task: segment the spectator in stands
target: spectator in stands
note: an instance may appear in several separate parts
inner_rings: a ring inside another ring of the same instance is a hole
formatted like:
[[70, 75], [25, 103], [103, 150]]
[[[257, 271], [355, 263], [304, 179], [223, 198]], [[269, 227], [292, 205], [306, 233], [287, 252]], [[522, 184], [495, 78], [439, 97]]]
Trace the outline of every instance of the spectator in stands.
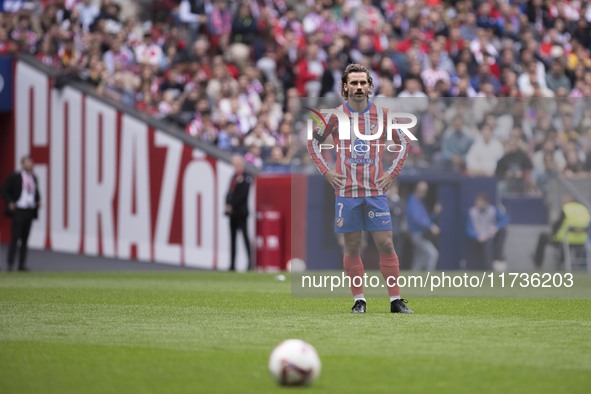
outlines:
[[232, 13], [223, 0], [213, 0], [211, 4], [209, 12], [206, 8], [209, 17], [207, 21], [207, 30], [209, 34], [209, 40], [213, 49], [222, 52], [227, 46], [230, 40], [230, 35], [232, 28]]
[[255, 17], [253, 16], [250, 4], [247, 2], [239, 5], [237, 12], [232, 21], [230, 40], [233, 43], [241, 43], [245, 45], [250, 46], [255, 43], [259, 29]]
[[533, 178], [537, 187], [542, 195], [546, 195], [547, 190], [547, 186], [550, 180], [554, 178], [559, 173], [558, 166], [556, 162], [555, 156], [549, 153], [545, 153], [543, 157], [543, 167], [534, 168], [533, 173]]
[[[162, 66], [165, 59], [163, 53], [162, 48], [153, 41], [152, 36], [150, 32], [144, 33], [143, 41], [136, 45], [134, 50], [135, 54], [135, 59], [138, 64], [143, 65], [148, 65], [154, 68], [158, 68]], [[171, 48], [175, 48], [172, 45]]]
[[[420, 123], [420, 137], [418, 137], [421, 142], [420, 147], [426, 160], [430, 163], [432, 162], [432, 158], [435, 153], [440, 150], [441, 137], [445, 127], [445, 123], [443, 119], [443, 105], [432, 102], [427, 111], [423, 116]], [[393, 103], [394, 106], [397, 103]]]
[[182, 78], [179, 73], [175, 68], [171, 68], [168, 72], [166, 79], [160, 84], [159, 89], [160, 93], [164, 94], [168, 91], [175, 98], [179, 97], [184, 90], [184, 85], [182, 82]]
[[475, 123], [479, 124], [483, 122], [486, 115], [493, 112], [496, 108], [498, 104], [498, 99], [495, 95], [494, 87], [491, 83], [486, 81], [482, 81], [478, 87], [477, 99], [475, 100], [471, 111], [471, 115]]
[[[542, 174], [551, 168], [553, 171], [562, 172], [566, 166], [566, 160], [562, 151], [556, 148], [555, 137], [549, 134], [544, 141], [541, 149], [540, 149], [534, 153], [532, 158], [533, 170], [537, 172], [537, 174]], [[550, 155], [552, 159], [551, 161], [546, 159], [546, 155]]]
[[[491, 113], [497, 116], [492, 139], [506, 143], [513, 128], [520, 127], [527, 155], [548, 136], [537, 113], [546, 113], [560, 136], [557, 150], [565, 150], [570, 140], [581, 140], [577, 131], [585, 117], [585, 102], [576, 98], [591, 97], [591, 63], [586, 4], [571, 3], [565, 8], [552, 5], [551, 11], [538, 1], [526, 6], [511, 3], [449, 2], [400, 4], [374, 1], [318, 2], [272, 1], [240, 2], [191, 0], [156, 2], [153, 15], [146, 6], [137, 17], [124, 19], [120, 3], [125, 9], [130, 2], [101, 1], [100, 9], [95, 0], [48, 2], [42, 10], [30, 12], [35, 2], [8, 2], [8, 12], [0, 15], [0, 54], [22, 52], [35, 54], [42, 62], [55, 68], [79, 71], [83, 79], [96, 86], [99, 93], [121, 98], [149, 114], [183, 126], [193, 117], [187, 109], [196, 104], [187, 98], [199, 87], [198, 96], [208, 100], [214, 123], [222, 117], [236, 125], [242, 136], [262, 118], [272, 138], [283, 138], [277, 131], [284, 113], [298, 114], [297, 93], [313, 97], [338, 92], [339, 70], [354, 58], [369, 66], [376, 88], [375, 93], [389, 98], [400, 91], [396, 111], [411, 112], [420, 117], [430, 108], [428, 98], [486, 96], [483, 100], [461, 110], [466, 126], [473, 128]], [[516, 102], [504, 103], [496, 97], [552, 96], [576, 99], [572, 104], [571, 122], [561, 119], [569, 115], [547, 104], [545, 108], [536, 108]], [[427, 166], [435, 164], [431, 150], [438, 149], [442, 139], [432, 126], [419, 124], [417, 129], [426, 132], [420, 143], [425, 156], [411, 157], [413, 164]], [[164, 100], [158, 86], [172, 71], [183, 89], [169, 102]], [[141, 76], [141, 85], [129, 92], [128, 77], [114, 76], [121, 71]], [[274, 97], [269, 96], [268, 84], [272, 85]], [[453, 116], [446, 116], [447, 124], [452, 123]]]
[[201, 25], [205, 24], [207, 20], [205, 13], [205, 1], [185, 0], [181, 0], [179, 6], [177, 16], [179, 22], [187, 27], [192, 37], [195, 37]]
[[466, 155], [466, 170], [469, 175], [478, 176], [494, 176], [498, 161], [504, 156], [504, 150], [501, 142], [493, 138], [493, 132], [491, 126], [485, 123], [480, 127], [480, 136], [477, 137], [475, 142], [471, 146]]
[[531, 188], [531, 171], [533, 167], [531, 161], [525, 152], [519, 146], [519, 142], [517, 137], [511, 135], [505, 148], [505, 155], [498, 161], [495, 174], [499, 180], [499, 184], [501, 196], [507, 193], [514, 193], [523, 194]]
[[491, 69], [491, 65], [487, 62], [483, 62], [478, 65], [478, 71], [472, 76], [470, 80], [471, 86], [475, 91], [480, 91], [483, 84], [490, 84], [494, 90], [495, 94], [501, 90], [501, 83], [497, 77], [492, 73]]
[[426, 88], [428, 93], [434, 90], [435, 84], [439, 81], [443, 81], [445, 87], [449, 87], [451, 82], [449, 73], [445, 70], [440, 68], [440, 51], [434, 50], [429, 54], [428, 59], [429, 66], [421, 72], [421, 76], [423, 83]]
[[105, 96], [110, 98], [116, 101], [120, 101], [126, 105], [132, 106], [135, 105], [135, 93], [132, 87], [127, 83], [128, 81], [123, 73], [118, 73], [110, 76], [106, 81], [102, 91]]
[[439, 168], [460, 172], [465, 169], [465, 158], [473, 142], [470, 130], [464, 125], [464, 115], [457, 113], [454, 117], [452, 123], [445, 132], [443, 138], [441, 151], [435, 160]]
[[241, 148], [242, 142], [241, 137], [242, 137], [235, 122], [228, 121], [225, 128], [226, 136], [226, 143], [221, 146], [219, 136], [218, 139], [218, 146], [222, 149], [234, 152], [239, 152]]
[[566, 164], [563, 171], [563, 175], [571, 179], [576, 179], [585, 178], [589, 175], [585, 167], [585, 158], [583, 154], [578, 152], [577, 147], [569, 144], [566, 150]]
[[328, 65], [323, 74], [321, 78], [321, 88], [320, 97], [338, 97], [340, 94], [340, 84], [342, 75], [342, 71], [343, 67], [342, 62], [340, 58], [335, 56], [329, 60]]
[[212, 118], [212, 114], [211, 111], [207, 110], [202, 113], [202, 121], [201, 128], [199, 131], [198, 136], [199, 140], [205, 142], [214, 143], [217, 139], [218, 133], [218, 129]]
[[32, 54], [36, 51], [36, 47], [38, 35], [33, 29], [31, 25], [31, 20], [28, 14], [21, 14], [18, 18], [18, 22], [14, 29], [10, 33], [10, 39], [14, 41], [21, 52]]
[[57, 52], [54, 43], [52, 39], [47, 37], [41, 42], [41, 46], [39, 51], [36, 55], [36, 57], [39, 61], [47, 66], [54, 68], [61, 65], [57, 56]]
[[469, 210], [466, 231], [468, 237], [470, 241], [470, 257], [468, 261], [467, 269], [472, 270], [488, 270], [492, 269], [502, 271], [507, 267], [504, 261], [504, 244], [506, 236], [506, 228], [509, 222], [508, 215], [490, 203], [487, 195], [483, 193], [478, 195], [475, 200], [474, 204]]
[[249, 145], [248, 150], [244, 156], [246, 163], [247, 163], [259, 169], [262, 169], [263, 165], [263, 160], [261, 157], [261, 152], [262, 150], [260, 146], [256, 145]]
[[232, 132], [228, 129], [230, 129], [230, 125], [225, 118], [221, 118], [217, 123], [218, 129], [214, 141], [215, 145], [222, 150], [231, 151], [233, 143], [232, 140]]
[[84, 32], [89, 32], [91, 27], [100, 13], [99, 7], [91, 0], [83, 0], [76, 4], [74, 9], [78, 12], [80, 21]]
[[563, 88], [570, 92], [571, 88], [571, 82], [564, 72], [563, 60], [559, 59], [554, 59], [551, 64], [550, 72], [546, 76], [546, 86], [556, 94], [559, 89]]
[[103, 57], [103, 61], [109, 74], [114, 74], [116, 66], [118, 63], [123, 69], [127, 69], [133, 64], [134, 60], [134, 56], [132, 52], [124, 45], [120, 37], [114, 37], [111, 43], [111, 48], [105, 52]]
[[418, 116], [429, 108], [429, 101], [427, 95], [422, 90], [420, 82], [417, 76], [409, 76], [405, 82], [405, 89], [397, 95], [403, 100], [400, 100], [401, 110], [403, 111], [412, 113]]
[[407, 199], [407, 207], [408, 229], [413, 247], [414, 253], [412, 268], [414, 271], [420, 270], [433, 271], [436, 269], [439, 256], [439, 253], [432, 239], [439, 237], [440, 227], [434, 222], [441, 211], [441, 206], [439, 203], [435, 204], [433, 211], [430, 215], [425, 202], [427, 195], [429, 186], [426, 182], [420, 181], [415, 187], [415, 192]]
[[275, 146], [270, 150], [269, 157], [266, 162], [263, 168], [264, 172], [275, 173], [280, 173], [289, 172], [289, 162], [286, 158], [281, 147]]
[[2, 26], [0, 26], [0, 55], [5, 55], [13, 53], [17, 51], [18, 49], [17, 44], [11, 39], [10, 39], [6, 28]]
[[305, 49], [306, 55], [296, 66], [296, 86], [301, 97], [319, 97], [322, 85], [320, 81], [324, 71], [324, 66], [319, 56], [319, 49], [317, 44], [312, 43]]
[[276, 145], [276, 140], [265, 130], [264, 125], [259, 123], [254, 128], [246, 137], [244, 141], [244, 145], [248, 147], [256, 146], [262, 149], [268, 148], [269, 149]]
[[562, 263], [564, 258], [562, 251], [561, 243], [566, 240], [569, 245], [580, 245], [585, 243], [588, 237], [588, 230], [577, 232], [570, 231], [567, 229], [588, 229], [591, 216], [587, 208], [583, 205], [575, 201], [571, 195], [564, 195], [562, 199], [562, 207], [559, 218], [553, 223], [551, 233], [545, 232], [540, 234], [533, 257], [533, 261], [536, 268], [541, 268], [544, 260], [546, 246], [550, 243], [558, 244], [560, 256], [560, 263]]

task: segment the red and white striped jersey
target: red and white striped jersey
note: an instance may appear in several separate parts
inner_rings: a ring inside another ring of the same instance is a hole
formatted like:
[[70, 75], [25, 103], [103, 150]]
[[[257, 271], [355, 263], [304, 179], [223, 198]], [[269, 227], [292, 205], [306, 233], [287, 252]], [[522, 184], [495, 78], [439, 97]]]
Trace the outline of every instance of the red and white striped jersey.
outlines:
[[[335, 109], [343, 111], [349, 119], [350, 140], [339, 139], [339, 128], [337, 116], [331, 114], [326, 120], [326, 124], [315, 130], [314, 137], [308, 141], [308, 149], [313, 160], [320, 172], [324, 175], [329, 169], [328, 165], [322, 154], [327, 148], [336, 151], [335, 171], [346, 177], [345, 187], [335, 191], [337, 195], [343, 197], [364, 197], [384, 195], [385, 191], [377, 187], [376, 181], [386, 172], [394, 179], [400, 172], [408, 154], [408, 145], [411, 141], [401, 130], [395, 129], [392, 133], [392, 141], [387, 141], [387, 110], [371, 102], [364, 111], [357, 113], [358, 129], [362, 135], [371, 135], [377, 133], [379, 119], [383, 122], [382, 136], [378, 139], [369, 141], [356, 138], [353, 128], [354, 111], [346, 104], [340, 106]], [[393, 143], [399, 145], [392, 149], [400, 152], [392, 152], [393, 158], [393, 163], [382, 163], [382, 157], [388, 145]], [[332, 147], [324, 142], [330, 134], [334, 142]], [[388, 169], [384, 169], [384, 165], [388, 165]]]

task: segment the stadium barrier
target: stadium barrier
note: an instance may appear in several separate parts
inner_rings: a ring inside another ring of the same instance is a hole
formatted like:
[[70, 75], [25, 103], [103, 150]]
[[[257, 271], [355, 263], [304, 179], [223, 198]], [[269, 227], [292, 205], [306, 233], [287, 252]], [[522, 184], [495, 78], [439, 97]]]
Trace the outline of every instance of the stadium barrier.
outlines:
[[285, 242], [283, 235], [283, 219], [282, 215], [279, 211], [268, 209], [257, 211], [256, 255], [257, 269], [265, 271], [280, 271], [285, 269], [283, 258], [283, 246]]
[[[114, 101], [99, 96], [85, 84], [69, 80], [65, 86], [55, 86], [59, 74], [26, 56], [19, 56], [16, 61], [14, 75], [14, 111], [2, 118], [4, 130], [0, 135], [0, 175], [4, 180], [8, 173], [19, 167], [19, 158], [25, 154], [31, 154], [36, 162], [35, 168], [44, 202], [40, 217], [33, 227], [30, 242], [32, 248], [186, 266], [210, 270], [226, 270], [229, 266], [229, 226], [224, 215], [224, 199], [234, 169], [228, 164], [229, 154], [195, 140], [181, 130]], [[243, 245], [239, 243], [237, 269], [246, 269], [247, 261]], [[9, 222], [3, 217], [0, 223], [1, 234], [9, 234]], [[254, 213], [255, 190], [253, 186], [250, 204]], [[249, 227], [254, 235], [254, 215], [250, 216]]]
[[0, 56], [0, 113], [10, 113], [13, 109], [13, 76], [14, 58], [11, 56]]

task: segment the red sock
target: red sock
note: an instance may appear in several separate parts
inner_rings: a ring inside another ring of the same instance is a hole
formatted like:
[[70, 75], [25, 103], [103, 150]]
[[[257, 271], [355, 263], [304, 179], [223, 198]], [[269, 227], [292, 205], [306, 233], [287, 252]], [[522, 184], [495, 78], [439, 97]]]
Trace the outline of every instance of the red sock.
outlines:
[[[397, 283], [399, 275], [399, 262], [398, 257], [396, 253], [390, 255], [380, 255], [380, 271], [386, 282], [388, 289], [388, 293], [390, 297], [396, 296], [400, 296], [400, 288]], [[392, 286], [393, 282], [393, 279], [388, 280], [389, 276], [390, 277], [396, 278], [395, 286]]]
[[[349, 256], [345, 254], [344, 257], [344, 267], [346, 275], [350, 278], [351, 282], [351, 289], [353, 296], [357, 295], [362, 294], [364, 290], [363, 285], [364, 267], [360, 256]], [[360, 284], [360, 286], [353, 286], [354, 282], [356, 284]]]

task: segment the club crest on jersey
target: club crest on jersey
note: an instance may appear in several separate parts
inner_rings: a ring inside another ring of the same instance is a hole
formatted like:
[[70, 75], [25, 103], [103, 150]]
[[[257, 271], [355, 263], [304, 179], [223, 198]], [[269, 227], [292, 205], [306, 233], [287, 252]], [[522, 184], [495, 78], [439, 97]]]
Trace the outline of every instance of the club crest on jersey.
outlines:
[[365, 140], [359, 139], [355, 139], [354, 146], [354, 150], [357, 155], [361, 157], [365, 157], [369, 156], [370, 146]]

